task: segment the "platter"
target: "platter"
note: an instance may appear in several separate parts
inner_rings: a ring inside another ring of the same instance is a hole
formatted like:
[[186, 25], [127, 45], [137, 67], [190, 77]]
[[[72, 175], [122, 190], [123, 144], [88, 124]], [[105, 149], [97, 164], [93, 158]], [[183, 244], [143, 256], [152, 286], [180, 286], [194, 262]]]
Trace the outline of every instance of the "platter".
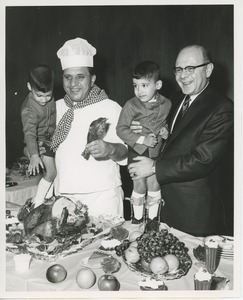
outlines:
[[[110, 237], [112, 228], [119, 226], [126, 220], [120, 216], [102, 215], [97, 218], [89, 216], [85, 212], [85, 221], [83, 226], [79, 227], [73, 225], [76, 220], [80, 220], [80, 215], [73, 215], [69, 212], [67, 222], [63, 225], [54, 227], [54, 226], [58, 221], [58, 216], [56, 217], [51, 216], [49, 219], [39, 223], [30, 231], [26, 231], [26, 225], [34, 221], [30, 218], [30, 222], [25, 222], [26, 218], [22, 221], [19, 221], [19, 212], [17, 217], [10, 214], [9, 209], [6, 213], [6, 251], [16, 254], [27, 253], [36, 259], [52, 262], [59, 258], [61, 258], [78, 252], [88, 245], [99, 239]], [[61, 204], [65, 203], [65, 205], [69, 204], [74, 205], [66, 198], [56, 198], [54, 203]], [[43, 223], [45, 226], [41, 236], [39, 228], [43, 228]], [[46, 206], [48, 209], [49, 202], [47, 202]], [[43, 209], [40, 206], [35, 209]], [[44, 206], [44, 213], [47, 211]], [[49, 231], [50, 225], [53, 225], [50, 230]], [[42, 235], [47, 232], [47, 236]], [[57, 203], [58, 200], [63, 202]], [[36, 211], [32, 210], [32, 214]], [[40, 219], [42, 215], [40, 213]], [[54, 228], [55, 231], [51, 230]]]
[[103, 231], [95, 235], [82, 239], [82, 233], [70, 236], [62, 239], [57, 238], [50, 243], [44, 243], [36, 239], [31, 241], [27, 239], [23, 243], [17, 244], [19, 243], [6, 243], [6, 250], [15, 254], [26, 253], [30, 254], [34, 259], [46, 261], [53, 262], [59, 258], [62, 258], [67, 256], [78, 252], [90, 244], [101, 238], [106, 237], [110, 235], [110, 228], [108, 228]]
[[[192, 266], [192, 262], [191, 258], [188, 253], [188, 249], [185, 244], [186, 243], [181, 242], [178, 238], [166, 229], [160, 229], [156, 230], [152, 229], [152, 230], [144, 232], [142, 235], [136, 238], [137, 250], [139, 257], [136, 262], [132, 262], [132, 258], [130, 261], [130, 254], [127, 250], [132, 242], [124, 240], [122, 244], [116, 248], [117, 255], [121, 255], [124, 262], [130, 270], [140, 275], [154, 279], [159, 280], [169, 280], [178, 279], [186, 275], [188, 271]], [[179, 263], [178, 269], [172, 271], [168, 271], [162, 274], [155, 274], [149, 269], [147, 264], [152, 263], [153, 258], [160, 257], [166, 257], [167, 254], [171, 254], [174, 255]]]

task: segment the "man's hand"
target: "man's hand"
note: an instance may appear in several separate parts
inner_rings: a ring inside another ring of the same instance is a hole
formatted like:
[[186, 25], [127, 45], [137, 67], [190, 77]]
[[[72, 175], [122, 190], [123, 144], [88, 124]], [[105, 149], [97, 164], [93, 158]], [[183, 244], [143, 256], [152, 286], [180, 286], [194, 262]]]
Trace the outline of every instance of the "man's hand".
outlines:
[[159, 134], [162, 138], [166, 140], [168, 138], [169, 134], [169, 132], [168, 125], [166, 125], [160, 129]]
[[148, 147], [154, 148], [158, 142], [157, 137], [152, 133], [150, 134], [149, 134], [146, 136], [145, 136], [143, 144], [147, 146]]
[[139, 121], [132, 121], [130, 128], [134, 133], [141, 133], [142, 131], [142, 126], [141, 126]]
[[150, 176], [153, 174], [152, 168], [154, 163], [154, 160], [151, 160], [153, 159], [142, 156], [138, 156], [133, 159], [134, 160], [138, 162], [132, 163], [128, 166], [128, 168], [129, 172], [132, 179], [133, 180], [139, 179]]

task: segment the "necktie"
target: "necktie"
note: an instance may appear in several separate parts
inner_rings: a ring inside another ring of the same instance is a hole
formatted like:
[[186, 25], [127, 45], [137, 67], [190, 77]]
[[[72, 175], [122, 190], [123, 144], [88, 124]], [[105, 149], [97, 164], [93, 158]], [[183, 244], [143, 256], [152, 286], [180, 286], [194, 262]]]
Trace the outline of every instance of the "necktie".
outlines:
[[71, 125], [74, 118], [74, 110], [76, 109], [80, 109], [87, 106], [103, 100], [108, 98], [108, 97], [104, 90], [101, 90], [98, 86], [94, 85], [89, 94], [83, 101], [79, 102], [78, 101], [76, 105], [73, 105], [73, 103], [70, 98], [66, 95], [65, 94], [64, 100], [68, 108], [69, 108], [64, 115], [63, 115], [56, 128], [52, 138], [51, 148], [55, 153], [59, 146], [66, 138], [71, 128]]
[[177, 116], [176, 121], [174, 127], [179, 124], [185, 114], [189, 107], [190, 101], [191, 100], [189, 95], [187, 95], [179, 112]]

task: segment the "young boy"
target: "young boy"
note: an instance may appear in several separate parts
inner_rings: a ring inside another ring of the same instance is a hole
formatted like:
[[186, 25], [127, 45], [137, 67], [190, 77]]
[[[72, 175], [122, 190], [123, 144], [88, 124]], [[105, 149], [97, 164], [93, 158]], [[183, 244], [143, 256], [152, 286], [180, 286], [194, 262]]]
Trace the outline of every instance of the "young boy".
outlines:
[[[171, 107], [171, 101], [158, 93], [162, 86], [162, 82], [160, 76], [160, 68], [155, 62], [149, 61], [144, 61], [137, 65], [133, 73], [133, 84], [135, 97], [126, 102], [121, 112], [117, 127], [117, 134], [128, 146], [128, 164], [133, 162], [133, 158], [139, 155], [145, 155], [155, 159], [159, 154], [162, 143], [162, 139], [167, 139], [168, 135], [168, 131], [166, 121], [168, 115]], [[148, 214], [147, 218], [152, 220], [157, 217], [159, 208], [162, 201], [161, 191], [155, 175], [146, 178], [133, 181], [133, 189], [131, 197], [131, 208], [132, 212], [131, 217], [132, 224], [138, 224], [143, 222], [145, 207]], [[134, 133], [130, 128], [132, 121], [139, 121], [143, 129], [141, 134]]]
[[[28, 169], [29, 173], [34, 175], [40, 172], [40, 166], [43, 171], [43, 177], [40, 181], [38, 187], [37, 192], [33, 200], [34, 206], [36, 207], [43, 203], [45, 198], [51, 197], [53, 192], [53, 182], [56, 175], [56, 169], [54, 159], [54, 153], [50, 149], [50, 144], [53, 133], [55, 129], [56, 121], [56, 111], [55, 102], [53, 96], [54, 73], [47, 65], [37, 65], [30, 71], [29, 78], [29, 82], [27, 82], [29, 93], [23, 103], [21, 109], [21, 117], [23, 126], [24, 138], [30, 157], [30, 161]], [[38, 149], [38, 142], [43, 141], [47, 152], [41, 157], [39, 156]]]

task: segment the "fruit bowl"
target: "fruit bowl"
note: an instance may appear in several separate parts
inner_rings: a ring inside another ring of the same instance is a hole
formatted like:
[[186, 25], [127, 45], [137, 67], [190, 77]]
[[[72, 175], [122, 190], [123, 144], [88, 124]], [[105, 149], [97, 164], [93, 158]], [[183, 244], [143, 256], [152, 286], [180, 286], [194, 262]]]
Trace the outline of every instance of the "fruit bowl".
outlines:
[[[156, 278], [157, 280], [164, 279], [168, 280], [181, 278], [182, 276], [186, 275], [192, 264], [192, 261], [188, 253], [188, 249], [183, 242], [182, 242], [175, 236], [166, 229], [161, 229], [160, 231], [154, 230], [144, 233], [139, 237], [136, 238], [137, 246], [137, 255], [136, 262], [131, 259], [126, 255], [129, 249], [133, 248], [135, 247], [130, 247], [131, 243], [129, 240], [124, 240], [121, 245], [116, 247], [116, 255], [121, 256], [123, 260], [130, 270], [135, 272], [140, 275], [152, 278]], [[156, 257], [160, 257], [165, 258], [169, 254], [173, 254], [173, 256], [177, 258], [177, 263], [179, 260], [179, 266], [174, 270], [171, 268], [172, 271], [168, 271], [162, 274], [154, 274], [148, 266], [152, 260]]]

